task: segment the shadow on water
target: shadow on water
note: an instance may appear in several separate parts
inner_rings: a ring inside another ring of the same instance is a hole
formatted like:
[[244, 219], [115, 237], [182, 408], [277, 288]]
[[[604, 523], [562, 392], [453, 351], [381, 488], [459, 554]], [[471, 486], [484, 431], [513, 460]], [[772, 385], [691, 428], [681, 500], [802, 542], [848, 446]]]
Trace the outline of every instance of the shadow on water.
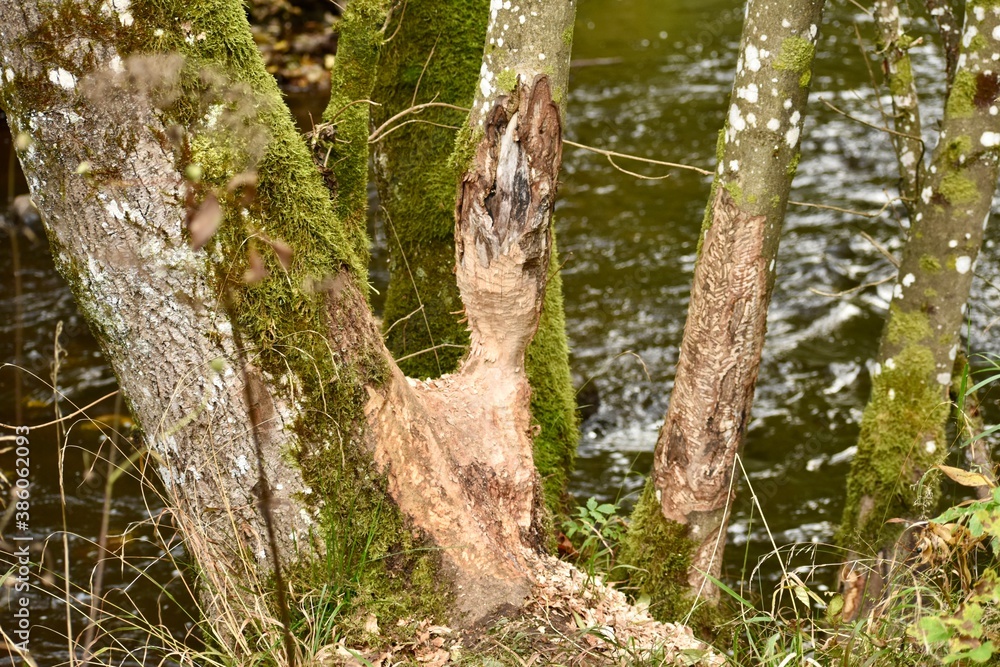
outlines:
[[[731, 581], [748, 580], [750, 568], [773, 548], [771, 538], [751, 504], [747, 486], [753, 485], [775, 544], [828, 542], [840, 517], [847, 471], [869, 385], [866, 364], [873, 357], [889, 296], [888, 287], [866, 287], [836, 299], [816, 293], [848, 290], [892, 275], [892, 267], [860, 234], [863, 230], [894, 251], [900, 248], [901, 233], [891, 214], [874, 220], [826, 210], [791, 207], [783, 238], [764, 361], [743, 459], [746, 470], [734, 511], [725, 571]], [[691, 172], [673, 172], [668, 180], [640, 180], [617, 171], [602, 157], [567, 147], [557, 214], [573, 365], [586, 416], [573, 489], [578, 498], [632, 499], [650, 465], [652, 449], [665, 411], [684, 321], [698, 233], [710, 182]], [[577, 59], [567, 111], [567, 137], [581, 143], [710, 169], [731, 86], [742, 17], [741, 3], [730, 0], [588, 0], [580, 6], [574, 49]], [[878, 102], [854, 36], [854, 23], [870, 35], [870, 21], [847, 3], [833, 3], [822, 34], [812, 100], [793, 199], [867, 211], [880, 210], [893, 186], [894, 162], [887, 139], [818, 103], [820, 97], [868, 123], [881, 124]], [[36, 424], [53, 418], [53, 389], [48, 385], [57, 323], [63, 322], [61, 345], [67, 350], [58, 381], [64, 412], [114, 392], [115, 381], [52, 264], [44, 241], [20, 236], [20, 299], [15, 298], [11, 243], [0, 236], [0, 360], [14, 360], [18, 331], [23, 338], [19, 364], [42, 380], [25, 373], [19, 401], [11, 369], [0, 371], [0, 422]], [[70, 530], [70, 576], [87, 582], [98, 554], [90, 542], [100, 531], [103, 482], [90, 475], [83, 451], [98, 451], [102, 436], [79, 425], [69, 430], [66, 463], [67, 513]], [[55, 428], [31, 431], [32, 530], [37, 548], [61, 529]], [[179, 575], [156, 545], [149, 522], [160, 508], [145, 501], [140, 483], [124, 478], [116, 487], [111, 513], [112, 535], [134, 522], [144, 522], [127, 548], [150, 559], [149, 579], [168, 583]], [[998, 353], [1000, 346], [988, 329], [1000, 310], [997, 284], [1000, 262], [992, 231], [981, 259], [970, 310], [971, 351]], [[33, 647], [41, 665], [65, 660], [65, 624], [59, 590], [43, 584], [44, 592], [32, 596]], [[104, 584], [183, 634], [189, 622], [180, 606], [167, 600], [160, 589], [112, 567]], [[919, 44], [911, 50], [926, 100], [941, 92], [935, 49]], [[290, 99], [303, 128], [322, 111], [314, 96]], [[774, 558], [766, 559], [755, 584], [767, 599], [781, 569]], [[371, 279], [380, 293], [385, 283], [384, 252], [375, 226], [375, 256], [383, 260]], [[55, 539], [45, 545], [47, 562], [61, 571], [61, 548]], [[9, 164], [10, 137], [0, 138], [0, 165]], [[986, 396], [986, 417], [994, 422], [1000, 418], [994, 398]], [[112, 413], [112, 397], [92, 408], [91, 415]], [[9, 200], [7, 171], [0, 176], [0, 202]], [[932, 129], [941, 111], [931, 108], [925, 126]], [[0, 467], [9, 476], [14, 460], [3, 454]], [[24, 181], [16, 178], [14, 194], [25, 192]]]

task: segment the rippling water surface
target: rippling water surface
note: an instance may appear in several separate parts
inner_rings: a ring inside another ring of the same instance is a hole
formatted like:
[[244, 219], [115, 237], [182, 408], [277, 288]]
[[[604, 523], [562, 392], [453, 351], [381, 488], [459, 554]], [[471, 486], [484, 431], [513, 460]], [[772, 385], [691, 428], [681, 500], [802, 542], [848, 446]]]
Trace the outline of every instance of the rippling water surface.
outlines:
[[[755, 490], [775, 545], [828, 541], [841, 513], [847, 469], [869, 385], [866, 364], [875, 352], [890, 289], [886, 285], [864, 287], [841, 297], [824, 296], [892, 277], [893, 267], [860, 234], [865, 231], [894, 251], [900, 248], [901, 231], [892, 208], [877, 219], [792, 205], [785, 226], [762, 369], [739, 482], [741, 491], [732, 522], [726, 570], [732, 581], [741, 580], [773, 544], [759, 512], [752, 512], [748, 484]], [[623, 167], [665, 180], [640, 180], [616, 170], [603, 156], [566, 147], [557, 218], [574, 373], [586, 416], [573, 489], [579, 498], [632, 499], [645, 473], [668, 400], [686, 310], [697, 236], [710, 181], [699, 174], [620, 162]], [[582, 0], [577, 26], [567, 134], [574, 142], [713, 169], [715, 138], [727, 106], [742, 18], [741, 4], [730, 0]], [[867, 39], [870, 21], [850, 3], [833, 2], [824, 25], [793, 200], [876, 213], [894, 191], [894, 161], [887, 138], [848, 117], [881, 126], [880, 106], [889, 103], [873, 91], [866, 63], [856, 42], [855, 24]], [[112, 391], [116, 385], [61, 280], [54, 274], [43, 244], [21, 239], [25, 350], [21, 364], [44, 379], [49, 377], [56, 322], [64, 321], [63, 345], [68, 352], [57, 383], [70, 400], [81, 406]], [[77, 580], [87, 581], [96, 552], [87, 542], [97, 536], [101, 512], [100, 484], [85, 483], [87, 464], [79, 449], [97, 449], [100, 435], [75, 427], [66, 457], [69, 527], [80, 536], [71, 538], [71, 567]], [[42, 538], [61, 526], [54, 429], [32, 432], [35, 493], [31, 528]], [[971, 309], [971, 351], [1000, 353], [989, 327], [1000, 312], [998, 251], [991, 239], [980, 261]], [[61, 607], [57, 599], [36, 595], [33, 644], [40, 664], [63, 660]], [[11, 245], [0, 247], [0, 359], [14, 361], [15, 308]], [[931, 46], [914, 47], [918, 81], [927, 104], [924, 126], [932, 131], [940, 115], [940, 58]], [[120, 570], [106, 582], [150, 611], [162, 607], [177, 631], [183, 631], [185, 616], [160, 596], [156, 587]], [[111, 520], [113, 532], [158, 515], [155, 501], [145, 502], [136, 483], [126, 480], [117, 485]], [[42, 381], [25, 377], [22, 421], [37, 424], [52, 418], [51, 391]], [[12, 372], [0, 371], [0, 422], [16, 420]], [[761, 567], [763, 587], [773, 585], [780, 567], [771, 557]], [[173, 565], [161, 561], [149, 570], [161, 582], [176, 576]], [[61, 548], [47, 547], [49, 562], [60, 568]], [[987, 417], [997, 421], [996, 400], [987, 396]], [[139, 544], [134, 549], [156, 557], [157, 549]], [[0, 197], [6, 200], [6, 178], [0, 178]], [[97, 412], [111, 412], [114, 403], [106, 401]], [[8, 473], [13, 463], [0, 456], [0, 464]], [[6, 165], [9, 138], [0, 159]]]

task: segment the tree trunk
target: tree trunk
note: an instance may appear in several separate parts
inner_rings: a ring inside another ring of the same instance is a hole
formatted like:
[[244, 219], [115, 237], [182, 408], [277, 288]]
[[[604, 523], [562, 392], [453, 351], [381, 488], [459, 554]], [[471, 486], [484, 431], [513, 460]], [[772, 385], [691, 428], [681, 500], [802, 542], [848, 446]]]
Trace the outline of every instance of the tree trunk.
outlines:
[[522, 604], [543, 544], [540, 484], [532, 462], [530, 395], [523, 358], [542, 309], [551, 249], [549, 226], [560, 159], [560, 117], [552, 82], [565, 82], [574, 3], [528, 2], [517, 16], [505, 9], [492, 10], [484, 75], [466, 143], [469, 159], [458, 208], [457, 276], [472, 334], [470, 356], [456, 373], [443, 380], [420, 382], [405, 378], [391, 359], [367, 303], [365, 269], [356, 227], [338, 217], [272, 78], [264, 70], [238, 0], [53, 5], [41, 1], [0, 5], [3, 99], [13, 131], [29, 133], [34, 141], [20, 155], [33, 197], [42, 210], [56, 260], [92, 325], [158, 465], [189, 546], [214, 596], [247, 600], [267, 592], [274, 569], [270, 540], [296, 587], [325, 584], [374, 587], [369, 605], [396, 617], [447, 608], [464, 624]]
[[[949, 413], [949, 388], [974, 270], [997, 183], [1000, 154], [1000, 117], [996, 113], [1000, 84], [992, 55], [1000, 49], [1000, 17], [983, 2], [967, 2], [965, 35], [955, 79], [948, 96], [940, 137], [920, 193], [901, 263], [872, 378], [871, 396], [863, 415], [857, 453], [849, 475], [847, 504], [838, 540], [856, 553], [890, 557], [902, 530], [899, 524], [886, 524], [886, 519], [919, 515], [934, 508], [938, 497], [938, 480], [924, 475], [945, 458], [949, 449], [944, 429]], [[884, 570], [870, 577], [857, 571], [847, 573], [846, 618], [863, 605], [862, 590], [877, 599], [883, 587]]]
[[[427, 378], [453, 372], [467, 348], [469, 337], [455, 276], [454, 203], [457, 183], [466, 165], [467, 148], [460, 139], [458, 154], [452, 125], [463, 124], [465, 116], [452, 108], [429, 107], [411, 114], [396, 117], [419, 104], [445, 104], [467, 108], [472, 105], [490, 11], [488, 1], [407, 0], [405, 11], [396, 13], [386, 32], [391, 36], [382, 52], [374, 98], [379, 105], [373, 113], [378, 133], [375, 164], [390, 259], [390, 281], [385, 303], [384, 322], [387, 344], [408, 376]], [[531, 389], [532, 417], [538, 427], [533, 443], [535, 465], [541, 476], [548, 506], [554, 513], [562, 509], [578, 440], [575, 399], [570, 376], [558, 259], [552, 252], [544, 306], [537, 332], [528, 349], [526, 368]], [[545, 68], [556, 90], [564, 92], [568, 84], [567, 70]], [[494, 35], [492, 49], [511, 40], [520, 27], [523, 10], [513, 17], [518, 27]], [[513, 70], [500, 70], [493, 85], [513, 91]], [[572, 23], [560, 37], [560, 58], [568, 58]], [[556, 56], [550, 53], [542, 64], [550, 64]]]
[[718, 168], [701, 234], [690, 303], [669, 409], [655, 449], [653, 474], [635, 512], [622, 559], [638, 567], [638, 582], [661, 606], [664, 618], [687, 611], [686, 595], [692, 591], [717, 601], [718, 591], [705, 580], [704, 573], [718, 577], [733, 490], [734, 463], [747, 426], [764, 341], [767, 309], [774, 281], [776, 253], [790, 186], [799, 159], [798, 148], [823, 0], [800, 0], [793, 5], [750, 0], [727, 122], [719, 138]]
[[918, 99], [908, 49], [912, 41], [902, 30], [900, 10], [895, 0], [878, 0], [875, 4], [875, 17], [879, 35], [878, 41], [879, 49], [883, 56], [883, 69], [892, 100], [894, 132], [891, 136], [897, 160], [900, 178], [900, 194], [908, 210], [912, 212], [915, 206], [923, 173], [924, 149], [921, 137], [921, 126]]

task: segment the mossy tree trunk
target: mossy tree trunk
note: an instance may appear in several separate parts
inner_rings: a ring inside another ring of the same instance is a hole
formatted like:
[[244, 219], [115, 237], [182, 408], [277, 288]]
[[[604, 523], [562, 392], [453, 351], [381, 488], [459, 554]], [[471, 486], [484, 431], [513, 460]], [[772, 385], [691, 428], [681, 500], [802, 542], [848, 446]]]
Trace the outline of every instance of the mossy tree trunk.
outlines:
[[[924, 475], [948, 455], [945, 427], [949, 412], [949, 389], [975, 266], [997, 184], [1000, 149], [1000, 115], [996, 114], [1000, 84], [995, 62], [1000, 52], [1000, 20], [993, 3], [970, 0], [967, 4], [963, 42], [954, 81], [948, 95], [939, 140], [920, 188], [872, 378], [871, 396], [863, 414], [857, 452], [848, 480], [848, 500], [838, 540], [858, 554], [890, 557], [903, 528], [898, 523], [886, 524], [886, 519], [917, 516], [936, 507], [938, 480]], [[883, 588], [885, 571], [875, 567], [869, 572], [854, 571], [845, 573], [845, 615], [863, 607], [862, 592], [877, 598]]]
[[[390, 260], [390, 277], [383, 316], [387, 345], [405, 372], [412, 377], [429, 378], [452, 372], [467, 349], [469, 338], [455, 277], [454, 210], [458, 180], [464, 167], [450, 160], [455, 147], [455, 129], [464, 123], [475, 93], [489, 13], [489, 0], [407, 0], [405, 13], [397, 13], [387, 31], [392, 37], [382, 49], [373, 99], [380, 105], [373, 110], [374, 127], [382, 129], [374, 145], [376, 174], [381, 206], [379, 216], [385, 228]], [[458, 108], [432, 107], [395, 118], [414, 106], [429, 103], [447, 105]]]
[[[49, 2], [0, 3], [2, 100], [13, 130], [33, 139], [19, 154], [33, 197], [42, 211], [55, 257], [120, 381], [211, 594], [232, 599], [256, 598], [267, 591], [278, 562], [292, 575], [292, 587], [343, 583], [374, 611], [395, 617], [447, 609], [462, 623], [474, 623], [499, 609], [520, 607], [542, 554], [544, 511], [532, 454], [530, 392], [525, 371], [525, 348], [535, 333], [549, 276], [550, 222], [561, 152], [560, 115], [552, 83], [566, 80], [573, 2], [525, 2], [518, 16], [499, 8], [492, 12], [483, 80], [464, 146], [468, 157], [458, 210], [458, 281], [472, 333], [469, 357], [446, 380], [422, 382], [406, 378], [392, 360], [368, 305], [364, 248], [349, 199], [359, 192], [340, 179], [336, 206], [257, 52], [239, 0], [134, 0], [130, 3]], [[367, 144], [351, 138], [344, 162], [356, 165]], [[378, 6], [355, 0], [355, 11]]]
[[[373, 118], [376, 129], [375, 167], [390, 258], [390, 279], [383, 318], [387, 345], [408, 375], [425, 379], [454, 371], [468, 348], [469, 335], [455, 277], [455, 193], [468, 151], [464, 140], [460, 140], [457, 154], [454, 127], [464, 125], [467, 115], [454, 108], [433, 105], [408, 114], [408, 110], [425, 103], [470, 108], [474, 99], [491, 5], [485, 0], [407, 0], [404, 11], [396, 12], [385, 33], [391, 36], [382, 50], [375, 90]], [[532, 391], [532, 415], [538, 430], [534, 439], [534, 457], [549, 508], [557, 513], [562, 507], [578, 441], [575, 400], [570, 375], [558, 259], [553, 249], [544, 306], [537, 334], [529, 346], [526, 367]], [[548, 73], [558, 102], [568, 86], [568, 70], [552, 63], [569, 57], [572, 23], [561, 34], [558, 55], [551, 49], [540, 70]], [[514, 91], [514, 70], [500, 70], [490, 85], [506, 94]], [[497, 33], [487, 47], [491, 52], [511, 38]], [[522, 10], [511, 18], [521, 25]]]
[[683, 599], [692, 591], [717, 601], [718, 590], [705, 579], [704, 572], [718, 577], [733, 491], [732, 478], [735, 461], [748, 423], [765, 334], [767, 309], [775, 278], [775, 258], [790, 187], [799, 160], [799, 144], [823, 0], [799, 0], [791, 4], [750, 0], [727, 122], [719, 138], [718, 167], [700, 238], [690, 304], [669, 409], [655, 449], [653, 473], [637, 506], [622, 558], [638, 568], [637, 581], [660, 605], [664, 618], [688, 611]]

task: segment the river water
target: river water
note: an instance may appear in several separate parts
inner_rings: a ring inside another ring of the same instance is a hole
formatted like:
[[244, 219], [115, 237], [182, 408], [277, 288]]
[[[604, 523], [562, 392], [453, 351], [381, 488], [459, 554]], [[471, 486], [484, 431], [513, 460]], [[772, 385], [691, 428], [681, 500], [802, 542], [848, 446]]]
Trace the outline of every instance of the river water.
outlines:
[[[803, 545], [794, 563], [833, 562], [840, 556], [823, 547], [839, 520], [850, 458], [869, 385], [866, 364], [874, 354], [890, 290], [888, 285], [862, 287], [892, 277], [894, 268], [861, 234], [866, 232], [893, 251], [900, 248], [899, 215], [890, 208], [878, 218], [791, 205], [782, 242], [763, 364], [741, 469], [726, 559], [726, 577], [767, 597], [782, 570], [772, 546]], [[563, 256], [567, 319], [574, 373], [586, 417], [572, 491], [581, 499], [621, 500], [627, 508], [642, 483], [668, 400], [686, 311], [697, 237], [710, 182], [696, 173], [618, 162], [627, 169], [666, 179], [645, 180], [620, 172], [602, 156], [566, 147], [556, 224]], [[713, 169], [715, 136], [723, 121], [735, 65], [742, 17], [741, 2], [724, 0], [583, 0], [578, 15], [566, 133], [573, 141], [625, 153]], [[848, 117], [882, 126], [879, 106], [889, 102], [875, 93], [855, 35], [855, 24], [866, 39], [872, 34], [870, 20], [852, 4], [834, 1], [823, 27], [793, 200], [877, 213], [894, 193], [895, 163], [887, 137]], [[41, 378], [49, 379], [56, 322], [63, 322], [62, 346], [68, 350], [57, 378], [64, 412], [112, 392], [116, 385], [62, 281], [54, 273], [44, 243], [20, 238], [24, 349], [20, 364]], [[80, 424], [70, 430], [65, 458], [71, 578], [86, 583], [93, 567], [101, 515], [102, 477], [86, 474], [88, 463], [81, 451], [98, 449], [102, 436]], [[44, 544], [48, 566], [61, 571], [61, 518], [55, 429], [32, 431], [33, 530], [36, 553]], [[166, 583], [179, 575], [149, 539], [159, 511], [155, 498], [143, 498], [142, 485], [125, 477], [115, 485], [110, 532], [141, 522], [128, 546], [129, 553], [149, 555], [151, 578]], [[1000, 255], [990, 239], [980, 261], [970, 311], [970, 351], [1000, 354], [991, 326], [1000, 313]], [[160, 611], [175, 632], [184, 632], [186, 605], [170, 601], [158, 585], [119, 567], [109, 569], [104, 585], [119, 589], [113, 599], [126, 606], [133, 600], [147, 613]], [[46, 587], [32, 598], [33, 652], [41, 665], [65, 660], [65, 623], [58, 590]], [[24, 398], [17, 414], [13, 372], [0, 369], [0, 422], [36, 424], [52, 419], [52, 391], [46, 381], [23, 375]], [[15, 361], [16, 317], [11, 244], [5, 239], [0, 252], [0, 360]], [[914, 46], [918, 83], [927, 103], [925, 127], [932, 130], [940, 117], [941, 61], [932, 45]], [[986, 395], [986, 419], [1000, 420], [995, 397]], [[297, 101], [299, 117], [323, 103]], [[107, 399], [90, 414], [112, 413], [115, 404]], [[0, 164], [7, 165], [11, 139], [4, 137]], [[10, 475], [14, 460], [2, 454], [0, 468]], [[6, 172], [0, 180], [0, 200], [6, 201], [8, 190]], [[755, 490], [763, 515], [752, 507], [749, 489]], [[373, 283], [384, 286], [384, 270], [373, 271]], [[819, 573], [816, 584], [830, 583], [828, 573]], [[15, 177], [15, 191], [24, 192], [24, 182]], [[854, 289], [841, 297], [823, 295]]]

